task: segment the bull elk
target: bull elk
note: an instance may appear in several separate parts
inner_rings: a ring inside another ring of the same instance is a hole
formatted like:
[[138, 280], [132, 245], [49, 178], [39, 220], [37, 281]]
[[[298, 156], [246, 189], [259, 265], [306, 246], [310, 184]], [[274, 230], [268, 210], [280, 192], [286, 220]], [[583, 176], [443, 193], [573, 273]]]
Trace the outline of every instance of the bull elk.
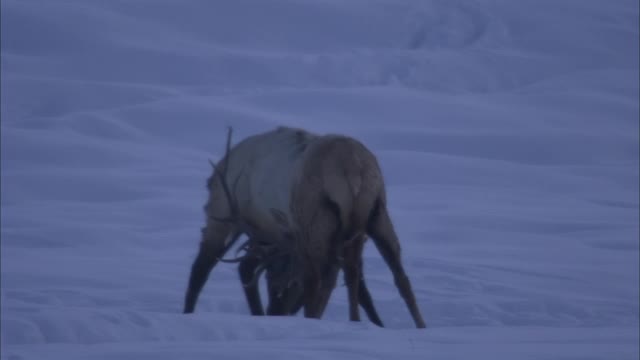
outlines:
[[[283, 202], [279, 197], [286, 197], [288, 193], [283, 187], [288, 185], [286, 174], [291, 172], [293, 164], [306, 148], [317, 136], [301, 130], [281, 127], [276, 130], [248, 137], [231, 149], [231, 128], [229, 131], [225, 156], [216, 164], [211, 163], [215, 170], [207, 181], [209, 199], [204, 207], [208, 222], [202, 230], [202, 239], [199, 252], [193, 264], [184, 306], [184, 313], [193, 312], [199, 294], [212, 268], [233, 245], [243, 232], [252, 240], [239, 248], [243, 248], [264, 249], [255, 245], [277, 239], [278, 231], [272, 208], [267, 212], [266, 202], [274, 206], [281, 206]], [[261, 271], [266, 269], [269, 298], [268, 315], [295, 314], [302, 306], [302, 296], [287, 288], [286, 277], [278, 274], [288, 269], [295, 270], [286, 253], [281, 251], [279, 256], [270, 255], [267, 261], [254, 250], [240, 262], [239, 270], [249, 308], [253, 315], [264, 315], [256, 281]], [[378, 325], [383, 326], [374, 306], [363, 279], [361, 279], [359, 297], [362, 305], [371, 321]], [[227, 179], [234, 179], [232, 188], [228, 186]], [[215, 214], [225, 214], [224, 220]], [[284, 240], [293, 241], [288, 235]], [[278, 247], [286, 250], [287, 246], [282, 245]]]
[[[400, 246], [386, 207], [386, 194], [382, 175], [375, 156], [361, 143], [349, 137], [338, 135], [317, 135], [298, 129], [280, 127], [275, 130], [247, 138], [230, 149], [230, 132], [227, 141], [227, 151], [209, 179], [210, 196], [205, 209], [208, 216], [198, 255], [193, 264], [186, 296], [184, 312], [193, 312], [198, 295], [212, 268], [243, 232], [249, 234], [249, 241], [243, 248], [252, 250], [241, 261], [240, 272], [242, 277], [259, 267], [266, 269], [270, 296], [269, 307], [273, 308], [272, 302], [279, 301], [283, 313], [293, 313], [303, 305], [305, 317], [321, 318], [342, 266], [348, 291], [350, 320], [359, 321], [358, 303], [362, 304], [371, 320], [376, 323], [368, 306], [373, 307], [362, 273], [362, 251], [367, 235], [371, 238], [394, 275], [394, 281], [407, 305], [417, 327], [425, 327], [408, 278], [401, 263]], [[270, 257], [261, 255], [277, 253], [280, 263], [266, 260]], [[278, 288], [283, 296], [275, 297], [271, 288]], [[276, 270], [286, 264], [290, 271]], [[257, 289], [246, 288], [247, 300], [250, 292]], [[229, 186], [227, 180], [233, 181], [233, 186]]]

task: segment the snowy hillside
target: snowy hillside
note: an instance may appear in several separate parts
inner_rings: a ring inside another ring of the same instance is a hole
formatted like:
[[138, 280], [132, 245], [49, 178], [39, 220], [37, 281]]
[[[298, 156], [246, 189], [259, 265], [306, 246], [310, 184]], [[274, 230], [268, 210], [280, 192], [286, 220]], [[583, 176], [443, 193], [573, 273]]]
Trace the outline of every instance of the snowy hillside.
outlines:
[[[1, 0], [1, 360], [58, 359], [322, 359], [334, 356], [340, 359], [637, 359], [639, 355], [639, 5], [637, 0], [230, 0], [219, 1], [135, 0]], [[282, 125], [356, 136], [378, 156], [386, 178], [390, 211], [402, 243], [404, 262], [428, 328], [417, 330], [384, 262], [370, 241], [365, 248], [364, 274], [385, 327], [349, 322], [346, 291], [341, 278], [322, 320], [250, 316], [235, 265], [219, 264], [213, 271], [194, 314], [182, 314], [182, 301], [204, 221], [205, 183], [211, 169], [207, 160], [221, 157], [227, 125], [233, 125], [235, 140]]]

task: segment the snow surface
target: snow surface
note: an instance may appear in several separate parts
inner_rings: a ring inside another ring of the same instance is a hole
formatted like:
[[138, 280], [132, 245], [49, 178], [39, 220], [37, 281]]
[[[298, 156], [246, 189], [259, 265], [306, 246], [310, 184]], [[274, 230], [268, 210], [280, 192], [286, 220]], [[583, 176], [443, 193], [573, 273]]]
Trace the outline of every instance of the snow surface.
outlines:
[[[639, 321], [639, 5], [637, 0], [227, 0], [223, 1], [133, 0], [1, 0], [1, 121], [2, 238], [1, 247], [2, 359], [322, 359], [334, 356], [343, 359], [638, 359]], [[250, 316], [234, 265], [219, 264], [212, 273], [194, 314], [181, 314], [184, 291], [204, 219], [205, 181], [211, 170], [206, 160], [222, 155], [227, 124], [235, 127], [235, 140], [281, 125], [354, 135], [378, 155], [388, 184], [390, 210], [401, 239], [404, 262], [429, 328], [416, 330], [386, 265], [370, 242], [365, 249], [365, 276], [386, 328], [380, 330], [369, 322], [349, 323], [346, 290], [340, 281], [323, 319]]]

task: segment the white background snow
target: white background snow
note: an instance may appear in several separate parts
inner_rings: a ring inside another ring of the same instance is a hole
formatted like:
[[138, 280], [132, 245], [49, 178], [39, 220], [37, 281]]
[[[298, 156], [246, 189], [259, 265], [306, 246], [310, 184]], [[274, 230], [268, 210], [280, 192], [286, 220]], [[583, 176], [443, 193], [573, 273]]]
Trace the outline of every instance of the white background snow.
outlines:
[[[639, 5], [637, 0], [192, 0], [2, 0], [1, 17], [1, 315], [1, 359], [323, 359], [335, 356], [341, 359], [637, 359], [639, 334], [639, 100]], [[234, 265], [220, 264], [213, 271], [193, 315], [180, 313], [190, 267], [198, 246], [210, 159], [220, 158], [228, 124], [235, 127], [235, 140], [285, 124], [323, 133], [344, 133], [360, 139], [378, 156], [387, 181], [390, 210], [402, 243], [404, 263], [429, 328], [417, 330], [383, 260], [370, 242], [365, 249], [365, 276], [386, 329], [378, 328], [368, 321], [349, 322], [345, 288], [340, 280], [323, 319], [250, 316]]]

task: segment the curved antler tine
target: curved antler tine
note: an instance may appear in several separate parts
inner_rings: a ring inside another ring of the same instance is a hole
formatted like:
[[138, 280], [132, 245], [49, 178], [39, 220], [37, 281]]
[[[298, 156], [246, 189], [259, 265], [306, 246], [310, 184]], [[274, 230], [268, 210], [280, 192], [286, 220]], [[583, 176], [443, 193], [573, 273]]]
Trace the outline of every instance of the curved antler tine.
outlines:
[[245, 254], [241, 256], [236, 256], [235, 258], [227, 259], [220, 258], [219, 261], [227, 263], [237, 263], [242, 261], [247, 258], [251, 257], [256, 258], [264, 258], [263, 262], [267, 263], [273, 260], [273, 258], [279, 254], [275, 254], [265, 258], [272, 246], [268, 245], [263, 246], [254, 244], [254, 239], [250, 237], [235, 251], [236, 255], [244, 250]]
[[251, 241], [247, 241], [237, 250], [236, 251], [236, 256], [240, 251], [245, 250], [245, 254], [241, 256], [237, 256], [234, 258], [226, 259], [221, 257], [217, 259], [220, 260], [218, 261], [225, 263], [238, 263], [246, 259], [251, 257], [255, 258], [259, 258], [262, 254], [258, 254], [258, 250], [250, 249], [249, 250], [250, 242]]
[[[262, 274], [272, 262], [283, 256], [287, 255], [287, 252], [281, 251], [270, 255], [263, 259], [259, 265], [255, 268], [252, 279], [247, 283], [243, 285], [246, 287], [254, 286], [257, 282]], [[287, 289], [293, 284], [300, 284], [301, 282], [295, 275], [294, 270], [290, 269], [289, 275], [292, 279], [288, 281]], [[269, 247], [273, 247], [276, 245], [272, 245]]]
[[268, 266], [268, 263], [264, 262], [262, 262], [254, 271], [252, 278], [248, 283], [244, 284], [244, 287], [251, 287], [256, 285], [258, 281], [261, 274], [265, 271], [267, 266]]
[[215, 221], [226, 223], [230, 223], [234, 222], [234, 219], [230, 218], [231, 217], [226, 217], [222, 218], [213, 216], [209, 216], [209, 218]]
[[231, 143], [231, 139], [233, 130], [232, 126], [228, 126], [227, 140], [226, 147], [226, 153], [227, 157], [230, 151]]
[[224, 162], [224, 166], [225, 172], [226, 173], [228, 167], [230, 154], [231, 143], [232, 131], [233, 131], [231, 126], [230, 125], [227, 129], [227, 135], [225, 147], [225, 152], [221, 162]]
[[[211, 163], [215, 170], [215, 174], [219, 179], [225, 195], [227, 199], [231, 214], [232, 217], [237, 217], [239, 213], [238, 211], [238, 207], [233, 197], [226, 180], [227, 174], [229, 167], [229, 159], [231, 144], [232, 129], [233, 128], [229, 127], [227, 138], [226, 149], [224, 157], [224, 170], [220, 169], [211, 162]], [[237, 182], [239, 177], [235, 181]]]
[[258, 267], [255, 268], [253, 275], [250, 281], [242, 285], [245, 287], [250, 287], [255, 286], [260, 276], [266, 269], [269, 264], [273, 259], [273, 257], [268, 257], [270, 258], [265, 259], [260, 263]]
[[252, 239], [250, 238], [244, 242], [236, 251], [236, 255], [240, 252], [244, 250], [245, 252], [249, 252], [250, 251], [251, 241]]
[[227, 251], [234, 245], [236, 241], [240, 238], [241, 234], [240, 232], [236, 231], [232, 236], [230, 240], [225, 246], [223, 251], [222, 254], [226, 254]]
[[247, 254], [237, 257], [229, 259], [227, 259], [220, 257], [217, 259], [221, 262], [226, 263], [238, 263], [249, 257], [253, 257], [255, 255], [248, 253]]

